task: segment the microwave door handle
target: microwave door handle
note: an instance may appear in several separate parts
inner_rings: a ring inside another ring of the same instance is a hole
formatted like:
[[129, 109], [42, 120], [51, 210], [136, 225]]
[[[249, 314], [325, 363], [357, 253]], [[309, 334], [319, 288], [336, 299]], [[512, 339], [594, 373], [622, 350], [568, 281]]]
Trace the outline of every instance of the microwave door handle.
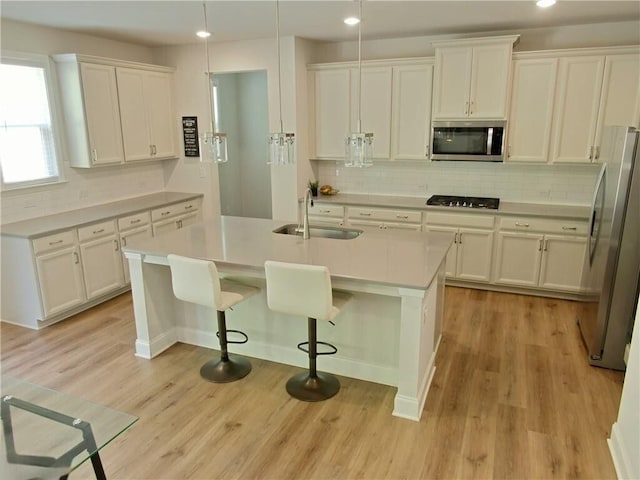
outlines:
[[491, 155], [492, 151], [493, 129], [494, 131], [493, 127], [489, 127], [487, 131], [488, 135], [487, 136], [487, 155]]

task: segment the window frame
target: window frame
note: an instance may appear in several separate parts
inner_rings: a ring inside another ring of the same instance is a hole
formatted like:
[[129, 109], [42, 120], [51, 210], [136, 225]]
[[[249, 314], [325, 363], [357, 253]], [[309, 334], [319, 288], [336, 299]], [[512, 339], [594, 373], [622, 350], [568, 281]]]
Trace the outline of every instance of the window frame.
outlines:
[[5, 192], [57, 184], [66, 182], [64, 171], [64, 161], [66, 150], [64, 131], [64, 126], [61, 115], [61, 110], [58, 95], [59, 91], [55, 63], [49, 55], [41, 54], [2, 50], [0, 54], [0, 63], [3, 64], [42, 68], [44, 73], [45, 86], [51, 123], [51, 130], [57, 175], [39, 179], [19, 182], [5, 183], [2, 173], [0, 168], [0, 191]]

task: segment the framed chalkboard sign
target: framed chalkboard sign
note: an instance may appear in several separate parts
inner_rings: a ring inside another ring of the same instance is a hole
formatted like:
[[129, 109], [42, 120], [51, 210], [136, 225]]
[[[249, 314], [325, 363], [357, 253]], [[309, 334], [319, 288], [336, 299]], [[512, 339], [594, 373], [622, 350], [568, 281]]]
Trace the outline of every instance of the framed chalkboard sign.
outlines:
[[198, 125], [196, 116], [182, 116], [182, 122], [184, 145], [184, 153], [185, 157], [200, 157], [199, 146]]

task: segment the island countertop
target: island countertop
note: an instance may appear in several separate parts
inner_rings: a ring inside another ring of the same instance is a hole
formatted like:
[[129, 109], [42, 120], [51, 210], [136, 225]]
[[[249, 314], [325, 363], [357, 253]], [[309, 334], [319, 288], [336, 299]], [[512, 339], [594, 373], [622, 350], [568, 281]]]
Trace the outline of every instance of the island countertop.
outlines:
[[222, 216], [219, 220], [193, 225], [137, 244], [133, 241], [123, 249], [125, 253], [137, 253], [149, 256], [166, 257], [168, 253], [213, 260], [222, 272], [227, 267], [239, 267], [263, 270], [265, 261], [269, 260], [327, 266], [334, 279], [359, 280], [406, 288], [426, 289], [432, 282], [453, 241], [453, 234], [436, 232], [395, 231], [358, 227], [365, 232], [355, 239], [343, 240], [311, 237], [308, 241], [299, 236], [272, 233], [277, 227], [292, 222], [275, 220]]

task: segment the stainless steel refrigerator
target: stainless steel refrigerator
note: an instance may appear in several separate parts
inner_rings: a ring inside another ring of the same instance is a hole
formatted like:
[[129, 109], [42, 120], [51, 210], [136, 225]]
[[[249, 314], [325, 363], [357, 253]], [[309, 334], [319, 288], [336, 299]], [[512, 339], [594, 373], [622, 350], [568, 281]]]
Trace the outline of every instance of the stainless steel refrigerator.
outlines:
[[602, 150], [599, 161], [601, 167], [592, 204], [588, 241], [583, 272], [583, 287], [587, 296], [580, 310], [578, 324], [592, 365], [619, 370], [625, 370], [625, 349], [630, 341], [640, 282], [640, 149], [638, 143], [639, 132], [632, 127], [606, 127], [603, 132]]

